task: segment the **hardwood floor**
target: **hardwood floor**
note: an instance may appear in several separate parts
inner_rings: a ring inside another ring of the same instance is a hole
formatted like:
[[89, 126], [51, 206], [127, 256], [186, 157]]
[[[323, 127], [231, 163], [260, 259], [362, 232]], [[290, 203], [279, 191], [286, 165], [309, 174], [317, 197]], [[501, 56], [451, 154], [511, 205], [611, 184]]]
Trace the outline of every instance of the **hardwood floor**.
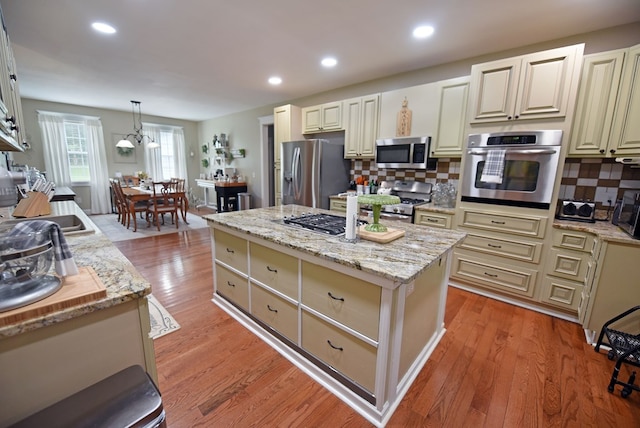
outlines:
[[[447, 301], [445, 321], [447, 332], [389, 422], [389, 427], [565, 427], [640, 427], [640, 392], [634, 392], [626, 399], [621, 398], [619, 385], [613, 395], [606, 390], [614, 366], [602, 350], [599, 355], [585, 342], [583, 331], [578, 325], [450, 287]], [[115, 244], [152, 284], [153, 293], [181, 325], [181, 329], [154, 341], [161, 390], [169, 427], [253, 426], [268, 427], [369, 427], [369, 423], [212, 303], [211, 241], [207, 229], [120, 242]], [[621, 379], [628, 379], [629, 370], [624, 367]]]

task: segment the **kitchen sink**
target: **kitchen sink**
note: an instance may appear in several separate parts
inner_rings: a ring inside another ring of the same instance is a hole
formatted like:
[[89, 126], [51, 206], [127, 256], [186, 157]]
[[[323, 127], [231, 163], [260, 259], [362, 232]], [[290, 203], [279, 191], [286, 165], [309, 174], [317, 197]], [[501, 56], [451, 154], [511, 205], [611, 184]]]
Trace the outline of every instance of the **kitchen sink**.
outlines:
[[32, 218], [22, 218], [7, 220], [1, 223], [10, 225], [29, 220], [46, 220], [54, 222], [59, 225], [65, 236], [72, 236], [84, 234], [91, 234], [97, 232], [93, 225], [84, 221], [78, 216], [74, 214], [61, 214], [63, 215], [43, 216]]

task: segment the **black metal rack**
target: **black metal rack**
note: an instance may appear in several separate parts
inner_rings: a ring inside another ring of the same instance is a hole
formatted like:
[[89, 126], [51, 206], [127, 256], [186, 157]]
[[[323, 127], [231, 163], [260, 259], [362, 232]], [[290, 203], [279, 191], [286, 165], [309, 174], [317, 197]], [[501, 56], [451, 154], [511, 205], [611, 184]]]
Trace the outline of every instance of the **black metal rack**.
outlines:
[[611, 349], [607, 355], [610, 361], [616, 359], [616, 362], [608, 388], [608, 392], [614, 392], [615, 385], [624, 385], [620, 395], [624, 398], [629, 396], [633, 390], [640, 391], [640, 386], [635, 385], [636, 372], [633, 370], [627, 382], [618, 380], [620, 369], [623, 363], [629, 364], [636, 367], [640, 367], [640, 334], [636, 334], [625, 332], [610, 328], [610, 326], [637, 311], [640, 310], [640, 306], [636, 306], [613, 318], [605, 323], [600, 333], [595, 349], [598, 353], [605, 337]]

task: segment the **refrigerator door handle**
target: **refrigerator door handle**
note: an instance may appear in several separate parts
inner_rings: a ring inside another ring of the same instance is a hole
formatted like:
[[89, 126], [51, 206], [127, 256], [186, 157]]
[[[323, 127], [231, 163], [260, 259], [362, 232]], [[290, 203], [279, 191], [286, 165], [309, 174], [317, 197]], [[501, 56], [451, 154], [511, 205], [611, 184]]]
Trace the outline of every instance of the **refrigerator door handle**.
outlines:
[[299, 147], [296, 147], [293, 152], [292, 167], [292, 174], [293, 178], [292, 182], [293, 184], [294, 198], [297, 202], [300, 197], [300, 189], [301, 185], [300, 180], [301, 175], [300, 166], [300, 159], [301, 155]]

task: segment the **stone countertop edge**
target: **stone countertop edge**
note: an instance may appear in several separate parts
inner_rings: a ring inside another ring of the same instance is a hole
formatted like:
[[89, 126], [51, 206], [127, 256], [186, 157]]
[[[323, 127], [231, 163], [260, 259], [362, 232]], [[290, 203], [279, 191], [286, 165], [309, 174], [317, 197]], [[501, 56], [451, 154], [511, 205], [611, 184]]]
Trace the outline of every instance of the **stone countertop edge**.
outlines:
[[[0, 338], [9, 337], [58, 323], [146, 296], [151, 293], [151, 285], [135, 268], [132, 264], [98, 228], [91, 222], [97, 233], [65, 237], [78, 267], [88, 266], [92, 267], [106, 288], [107, 294], [105, 298], [82, 304], [16, 323], [0, 327]], [[85, 221], [92, 221], [73, 201], [52, 202], [52, 214], [74, 213]], [[114, 222], [117, 221], [114, 213]]]
[[285, 216], [296, 216], [306, 213], [327, 213], [338, 215], [334, 212], [295, 205], [279, 206], [207, 215], [203, 217], [211, 224], [217, 224], [295, 250], [390, 280], [397, 285], [410, 282], [450, 250], [466, 236], [466, 232], [435, 228], [407, 223], [393, 222], [392, 228], [405, 230], [405, 236], [385, 244], [360, 239], [355, 243], [346, 242], [343, 237], [327, 235], [285, 225], [282, 221]]
[[[428, 204], [418, 205], [414, 207], [416, 211], [423, 211], [440, 213], [452, 215], [455, 215], [455, 207], [444, 207], [435, 205], [432, 203], [426, 203]], [[334, 195], [329, 197], [330, 199], [339, 200], [345, 200], [346, 202], [347, 196], [345, 195]]]
[[594, 223], [570, 221], [571, 220], [561, 220], [555, 219], [552, 227], [559, 229], [579, 231], [594, 234], [604, 241], [606, 241], [632, 245], [640, 247], [640, 239], [635, 239], [625, 232], [618, 226], [613, 224], [608, 221], [597, 221]]

